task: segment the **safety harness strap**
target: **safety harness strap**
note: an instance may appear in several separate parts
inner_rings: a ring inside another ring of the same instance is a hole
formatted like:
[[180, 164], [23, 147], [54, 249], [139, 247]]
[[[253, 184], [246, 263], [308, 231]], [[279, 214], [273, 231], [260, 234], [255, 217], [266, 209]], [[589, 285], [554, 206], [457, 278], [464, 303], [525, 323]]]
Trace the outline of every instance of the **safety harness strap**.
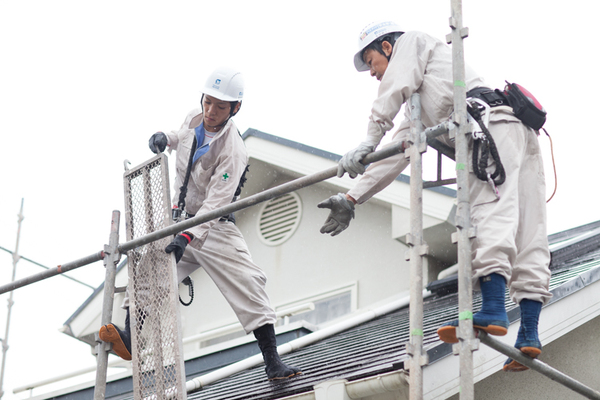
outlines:
[[[473, 151], [472, 160], [474, 172], [478, 179], [492, 183], [496, 186], [503, 184], [506, 178], [506, 174], [493, 138], [488, 129], [483, 122], [481, 116], [480, 108], [468, 106], [467, 108], [469, 113], [477, 122], [484, 134], [484, 138], [473, 140]], [[487, 172], [488, 163], [490, 153], [496, 167], [495, 171], [492, 174]]]

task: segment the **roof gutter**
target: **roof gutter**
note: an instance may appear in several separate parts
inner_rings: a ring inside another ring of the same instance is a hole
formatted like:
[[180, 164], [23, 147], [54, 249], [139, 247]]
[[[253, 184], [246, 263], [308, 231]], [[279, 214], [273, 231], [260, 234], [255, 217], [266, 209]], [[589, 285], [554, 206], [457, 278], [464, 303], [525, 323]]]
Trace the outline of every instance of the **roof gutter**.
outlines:
[[[322, 329], [289, 342], [278, 346], [278, 351], [280, 355], [284, 355], [301, 348], [337, 334], [348, 329], [369, 321], [409, 305], [410, 297], [407, 296], [387, 304], [373, 309], [368, 310], [334, 325]], [[195, 378], [186, 382], [186, 389], [187, 393], [191, 393], [219, 380], [240, 372], [249, 368], [255, 367], [263, 362], [261, 353], [209, 373]], [[423, 290], [423, 297], [427, 297], [431, 295], [431, 291]]]
[[297, 394], [280, 399], [283, 400], [346, 400], [350, 399], [355, 400], [361, 399], [380, 394], [394, 392], [401, 395], [394, 398], [401, 399], [409, 399], [409, 383], [408, 374], [404, 371], [395, 371], [354, 381], [341, 380], [327, 381], [315, 386], [313, 391]]

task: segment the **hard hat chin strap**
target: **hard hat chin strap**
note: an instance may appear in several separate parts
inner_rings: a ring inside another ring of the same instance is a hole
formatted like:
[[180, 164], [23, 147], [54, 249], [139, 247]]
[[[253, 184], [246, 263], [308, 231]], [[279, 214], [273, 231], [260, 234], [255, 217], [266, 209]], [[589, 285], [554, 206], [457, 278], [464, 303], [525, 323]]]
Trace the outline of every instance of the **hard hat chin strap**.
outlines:
[[[240, 101], [230, 101], [230, 113], [227, 119], [222, 123], [216, 126], [216, 128], [221, 128], [225, 125], [226, 125], [230, 118], [231, 118], [236, 115], [239, 110], [241, 107], [242, 102]], [[201, 109], [203, 114], [204, 114], [204, 110], [203, 105], [204, 94], [202, 94], [201, 101]], [[240, 106], [237, 111], [235, 111], [235, 107], [239, 102]]]

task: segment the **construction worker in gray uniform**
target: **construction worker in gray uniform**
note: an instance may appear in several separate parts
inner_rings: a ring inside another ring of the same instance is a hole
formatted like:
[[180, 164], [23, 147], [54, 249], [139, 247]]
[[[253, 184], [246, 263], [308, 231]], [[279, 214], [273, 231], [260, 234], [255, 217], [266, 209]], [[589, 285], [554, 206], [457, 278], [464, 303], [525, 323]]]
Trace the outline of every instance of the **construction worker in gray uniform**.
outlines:
[[[227, 205], [238, 195], [243, 182], [248, 160], [248, 155], [243, 141], [236, 126], [231, 118], [239, 111], [243, 99], [244, 83], [242, 74], [235, 69], [219, 67], [209, 76], [202, 91], [201, 107], [191, 111], [179, 129], [169, 133], [157, 132], [149, 139], [149, 147], [155, 153], [176, 150], [176, 171], [174, 205], [184, 208], [187, 215], [203, 214]], [[278, 354], [274, 326], [276, 318], [265, 289], [266, 275], [253, 261], [245, 241], [231, 214], [196, 226], [177, 235], [164, 251], [175, 254], [179, 282], [202, 266], [221, 291], [236, 314], [246, 333], [254, 332], [265, 362], [268, 379], [285, 379], [301, 373], [300, 369], [283, 364]], [[106, 342], [112, 342], [115, 353], [125, 359], [131, 359], [131, 346], [129, 317], [129, 299], [127, 295], [122, 307], [128, 311], [124, 331], [112, 324], [101, 327], [100, 338]], [[182, 205], [181, 191], [186, 192]]]
[[[542, 159], [536, 133], [513, 114], [513, 109], [501, 101], [496, 101], [490, 109], [488, 127], [504, 167], [505, 181], [498, 187], [477, 178], [469, 165], [470, 203], [472, 224], [477, 226], [477, 235], [472, 242], [472, 268], [474, 288], [482, 291], [482, 309], [473, 315], [473, 326], [492, 335], [506, 335], [509, 324], [504, 301], [506, 285], [508, 281], [511, 299], [520, 306], [521, 323], [515, 347], [533, 358], [541, 353], [542, 346], [538, 337], [538, 321], [542, 305], [552, 297], [548, 289], [550, 277], [549, 264], [550, 259], [546, 228], [545, 182]], [[366, 139], [355, 148], [344, 155], [338, 164], [338, 178], [347, 172], [352, 179], [362, 174], [355, 187], [346, 193], [333, 196], [319, 203], [318, 207], [332, 210], [320, 231], [334, 236], [346, 229], [354, 216], [355, 204], [362, 204], [391, 183], [410, 163], [403, 153], [372, 164], [366, 169], [360, 160], [376, 149], [385, 133], [393, 128], [393, 121], [402, 106], [415, 93], [420, 93], [422, 121], [425, 127], [432, 127], [449, 120], [453, 110], [453, 84], [451, 48], [441, 41], [421, 32], [403, 32], [397, 24], [387, 21], [371, 23], [359, 35], [359, 50], [353, 59], [357, 71], [367, 71], [380, 82], [378, 96], [373, 104]], [[481, 92], [495, 92], [467, 65], [466, 74], [467, 97], [476, 97]], [[408, 143], [410, 126], [410, 107], [405, 107], [406, 117], [394, 134], [392, 141]], [[458, 319], [438, 328], [438, 335], [443, 342], [458, 343], [456, 332]], [[510, 358], [504, 365], [504, 371], [518, 371], [528, 369]], [[455, 147], [447, 134], [439, 138], [443, 143]], [[473, 141], [471, 137], [469, 161], [472, 155]], [[490, 157], [489, 170], [493, 167]]]

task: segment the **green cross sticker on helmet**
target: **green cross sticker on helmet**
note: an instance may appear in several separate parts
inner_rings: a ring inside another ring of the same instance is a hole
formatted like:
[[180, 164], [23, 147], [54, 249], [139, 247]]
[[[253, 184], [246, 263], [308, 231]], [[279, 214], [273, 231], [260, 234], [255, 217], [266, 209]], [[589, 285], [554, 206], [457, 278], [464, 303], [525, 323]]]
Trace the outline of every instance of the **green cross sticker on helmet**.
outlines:
[[222, 181], [225, 182], [230, 178], [230, 176], [226, 171], [222, 176]]

